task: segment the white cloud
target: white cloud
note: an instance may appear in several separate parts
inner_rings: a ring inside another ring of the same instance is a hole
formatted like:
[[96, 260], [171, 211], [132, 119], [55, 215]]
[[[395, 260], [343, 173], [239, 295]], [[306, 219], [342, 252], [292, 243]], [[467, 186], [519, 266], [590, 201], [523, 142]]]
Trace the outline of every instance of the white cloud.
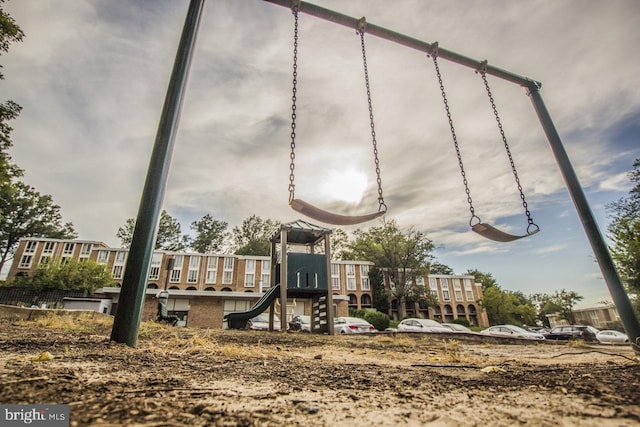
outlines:
[[[12, 156], [27, 172], [25, 179], [62, 206], [65, 219], [73, 222], [84, 237], [113, 243], [117, 228], [136, 213], [187, 3], [160, 1], [149, 2], [48, 0], [11, 0], [4, 5], [28, 36], [1, 58], [4, 68], [3, 96], [19, 102], [25, 109], [14, 125]], [[624, 189], [624, 177], [634, 158], [640, 157], [640, 146], [618, 150], [612, 136], [624, 117], [636, 117], [640, 108], [640, 69], [633, 53], [640, 41], [637, 19], [640, 3], [630, 0], [603, 3], [578, 0], [515, 2], [500, 0], [491, 3], [399, 1], [359, 1], [317, 0], [317, 4], [423, 40], [520, 74], [542, 81], [544, 99], [584, 187], [604, 192]], [[265, 1], [209, 1], [205, 8], [175, 148], [164, 207], [183, 221], [183, 227], [208, 212], [234, 225], [253, 213], [287, 222], [299, 216], [288, 208], [293, 19], [290, 11]], [[425, 55], [367, 35], [366, 46], [382, 182], [390, 217], [424, 230], [453, 256], [506, 253], [513, 248], [482, 241], [468, 229], [469, 209], [432, 61]], [[320, 206], [367, 213], [376, 205], [371, 139], [359, 38], [354, 31], [302, 14], [300, 21], [298, 118], [296, 156], [296, 192]], [[481, 79], [473, 71], [441, 59], [440, 65], [475, 211], [485, 221], [519, 234], [526, 226], [521, 200]], [[565, 215], [567, 200], [563, 180], [525, 90], [490, 76], [489, 81], [530, 210], [557, 208], [557, 216]], [[326, 194], [327, 179], [342, 169], [369, 181], [361, 206], [335, 205], [336, 194]], [[545, 244], [544, 226], [531, 251], [542, 257], [561, 252], [561, 246]]]

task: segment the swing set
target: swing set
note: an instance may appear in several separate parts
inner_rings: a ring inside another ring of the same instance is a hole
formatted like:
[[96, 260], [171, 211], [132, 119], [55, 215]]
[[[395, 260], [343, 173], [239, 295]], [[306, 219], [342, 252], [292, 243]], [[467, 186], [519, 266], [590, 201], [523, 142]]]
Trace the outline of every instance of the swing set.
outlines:
[[[137, 339], [153, 245], [167, 180], [183, 97], [205, 0], [190, 0], [159, 124], [142, 195], [120, 295], [120, 302], [112, 330], [111, 339], [135, 347]], [[525, 235], [516, 236], [505, 233], [483, 222], [475, 215], [468, 187], [465, 183], [471, 215], [470, 225], [475, 232], [492, 240], [509, 241], [535, 234], [540, 228], [532, 221], [486, 77], [487, 73], [525, 88], [541, 124], [609, 290], [635, 353], [640, 355], [640, 325], [614, 264], [607, 245], [598, 227], [583, 190], [551, 117], [540, 93], [541, 83], [539, 82], [438, 47], [437, 43], [430, 44], [372, 24], [366, 24], [367, 33], [425, 53], [433, 58], [438, 75], [437, 59], [441, 58], [474, 69], [481, 75], [491, 103], [527, 216], [528, 226]], [[292, 139], [290, 189], [290, 205], [298, 211], [318, 220], [336, 224], [357, 224], [383, 215], [386, 211], [382, 191], [369, 88], [364, 51], [364, 20], [360, 20], [299, 0], [264, 0], [271, 3], [293, 9], [295, 17], [300, 11], [350, 28], [358, 28], [362, 43], [376, 168], [378, 184], [379, 210], [372, 214], [356, 216], [343, 216], [326, 211], [294, 197], [295, 127], [296, 63], [294, 55], [294, 96], [292, 120]], [[447, 111], [463, 181], [466, 178], [450, 112]], [[446, 110], [448, 104], [440, 76], [441, 91]]]
[[[373, 154], [374, 158], [378, 197], [378, 212], [359, 215], [343, 215], [327, 211], [301, 199], [295, 197], [295, 179], [297, 99], [299, 28], [299, 13], [301, 1], [294, 1], [292, 7], [294, 21], [293, 66], [292, 94], [290, 170], [289, 179], [289, 204], [291, 208], [310, 218], [326, 223], [337, 225], [353, 225], [369, 221], [384, 215], [387, 211], [387, 207], [384, 201], [373, 112], [371, 91], [367, 63], [365, 44], [365, 36], [367, 25], [364, 17], [357, 22], [356, 34], [360, 36], [366, 92], [368, 104]], [[500, 242], [508, 242], [532, 235], [539, 231], [539, 227], [533, 222], [518, 175], [515, 164], [497, 109], [487, 78], [487, 61], [483, 61], [477, 71], [482, 78], [499, 130], [511, 167], [527, 219], [528, 226], [525, 234], [515, 235], [507, 233], [487, 223], [483, 223], [475, 212], [460, 149], [453, 122], [438, 62], [438, 44], [436, 41], [429, 49], [428, 56], [432, 57], [447, 117], [471, 215], [469, 223], [472, 230], [484, 238]]]

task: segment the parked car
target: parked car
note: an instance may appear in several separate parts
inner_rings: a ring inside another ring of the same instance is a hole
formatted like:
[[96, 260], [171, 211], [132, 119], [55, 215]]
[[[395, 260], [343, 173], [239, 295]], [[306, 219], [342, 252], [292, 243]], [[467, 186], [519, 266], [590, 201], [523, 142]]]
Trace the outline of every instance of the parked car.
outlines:
[[289, 323], [289, 329], [292, 331], [310, 332], [311, 326], [311, 317], [303, 315], [295, 315]]
[[451, 331], [456, 332], [472, 333], [473, 331], [467, 327], [463, 325], [455, 323], [442, 323], [441, 325], [444, 327], [449, 328]]
[[507, 325], [500, 325], [492, 326], [488, 328], [481, 331], [480, 333], [484, 335], [516, 338], [538, 340], [543, 340], [546, 338], [541, 334], [537, 333], [528, 331], [520, 327], [513, 325], [505, 324]]
[[[269, 313], [263, 313], [247, 321], [247, 329], [258, 330], [269, 330]], [[278, 317], [274, 315], [274, 330], [280, 330], [280, 321]]]
[[597, 340], [601, 343], [606, 344], [622, 344], [629, 343], [629, 339], [627, 335], [621, 332], [614, 330], [600, 330], [596, 335]]
[[351, 317], [339, 317], [334, 319], [334, 332], [337, 334], [348, 334], [367, 333], [371, 333], [376, 332], [375, 327], [364, 319]]
[[436, 321], [430, 319], [414, 318], [409, 318], [401, 321], [398, 326], [398, 331], [403, 332], [417, 332], [436, 333], [451, 332], [451, 329], [443, 326]]
[[580, 339], [589, 342], [598, 342], [597, 336], [598, 330], [592, 326], [580, 325], [564, 325], [562, 326], [557, 326], [551, 329], [544, 337], [548, 340], [564, 340], [566, 341], [574, 339]]

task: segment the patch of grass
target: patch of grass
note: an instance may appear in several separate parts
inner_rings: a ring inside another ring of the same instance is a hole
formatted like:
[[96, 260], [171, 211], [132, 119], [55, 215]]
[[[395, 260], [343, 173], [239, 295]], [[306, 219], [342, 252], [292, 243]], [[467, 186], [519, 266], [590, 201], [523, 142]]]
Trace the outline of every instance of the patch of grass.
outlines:
[[376, 343], [384, 347], [394, 347], [411, 348], [415, 348], [417, 344], [414, 338], [404, 334], [386, 334], [384, 335], [378, 335], [375, 339]]
[[572, 348], [582, 348], [587, 346], [586, 342], [584, 340], [580, 339], [574, 339], [568, 341], [567, 346], [571, 347]]
[[444, 347], [444, 351], [445, 357], [449, 360], [453, 362], [459, 362], [463, 361], [463, 357], [461, 353], [461, 345], [459, 341], [454, 339], [443, 339]]
[[40, 317], [32, 321], [35, 325], [56, 329], [59, 329], [70, 332], [94, 332], [106, 328], [111, 327], [113, 323], [113, 318], [100, 316], [96, 318], [88, 319], [82, 316], [64, 315], [52, 314]]

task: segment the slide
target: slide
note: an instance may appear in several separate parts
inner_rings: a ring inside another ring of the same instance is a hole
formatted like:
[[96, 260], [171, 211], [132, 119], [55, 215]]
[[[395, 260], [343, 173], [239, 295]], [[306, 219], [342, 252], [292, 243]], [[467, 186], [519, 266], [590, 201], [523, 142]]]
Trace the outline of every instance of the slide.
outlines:
[[224, 320], [226, 320], [229, 328], [232, 329], [245, 329], [247, 321], [252, 318], [257, 316], [266, 310], [274, 300], [280, 296], [280, 283], [268, 290], [252, 308], [245, 312], [236, 312], [230, 313], [224, 316]]

